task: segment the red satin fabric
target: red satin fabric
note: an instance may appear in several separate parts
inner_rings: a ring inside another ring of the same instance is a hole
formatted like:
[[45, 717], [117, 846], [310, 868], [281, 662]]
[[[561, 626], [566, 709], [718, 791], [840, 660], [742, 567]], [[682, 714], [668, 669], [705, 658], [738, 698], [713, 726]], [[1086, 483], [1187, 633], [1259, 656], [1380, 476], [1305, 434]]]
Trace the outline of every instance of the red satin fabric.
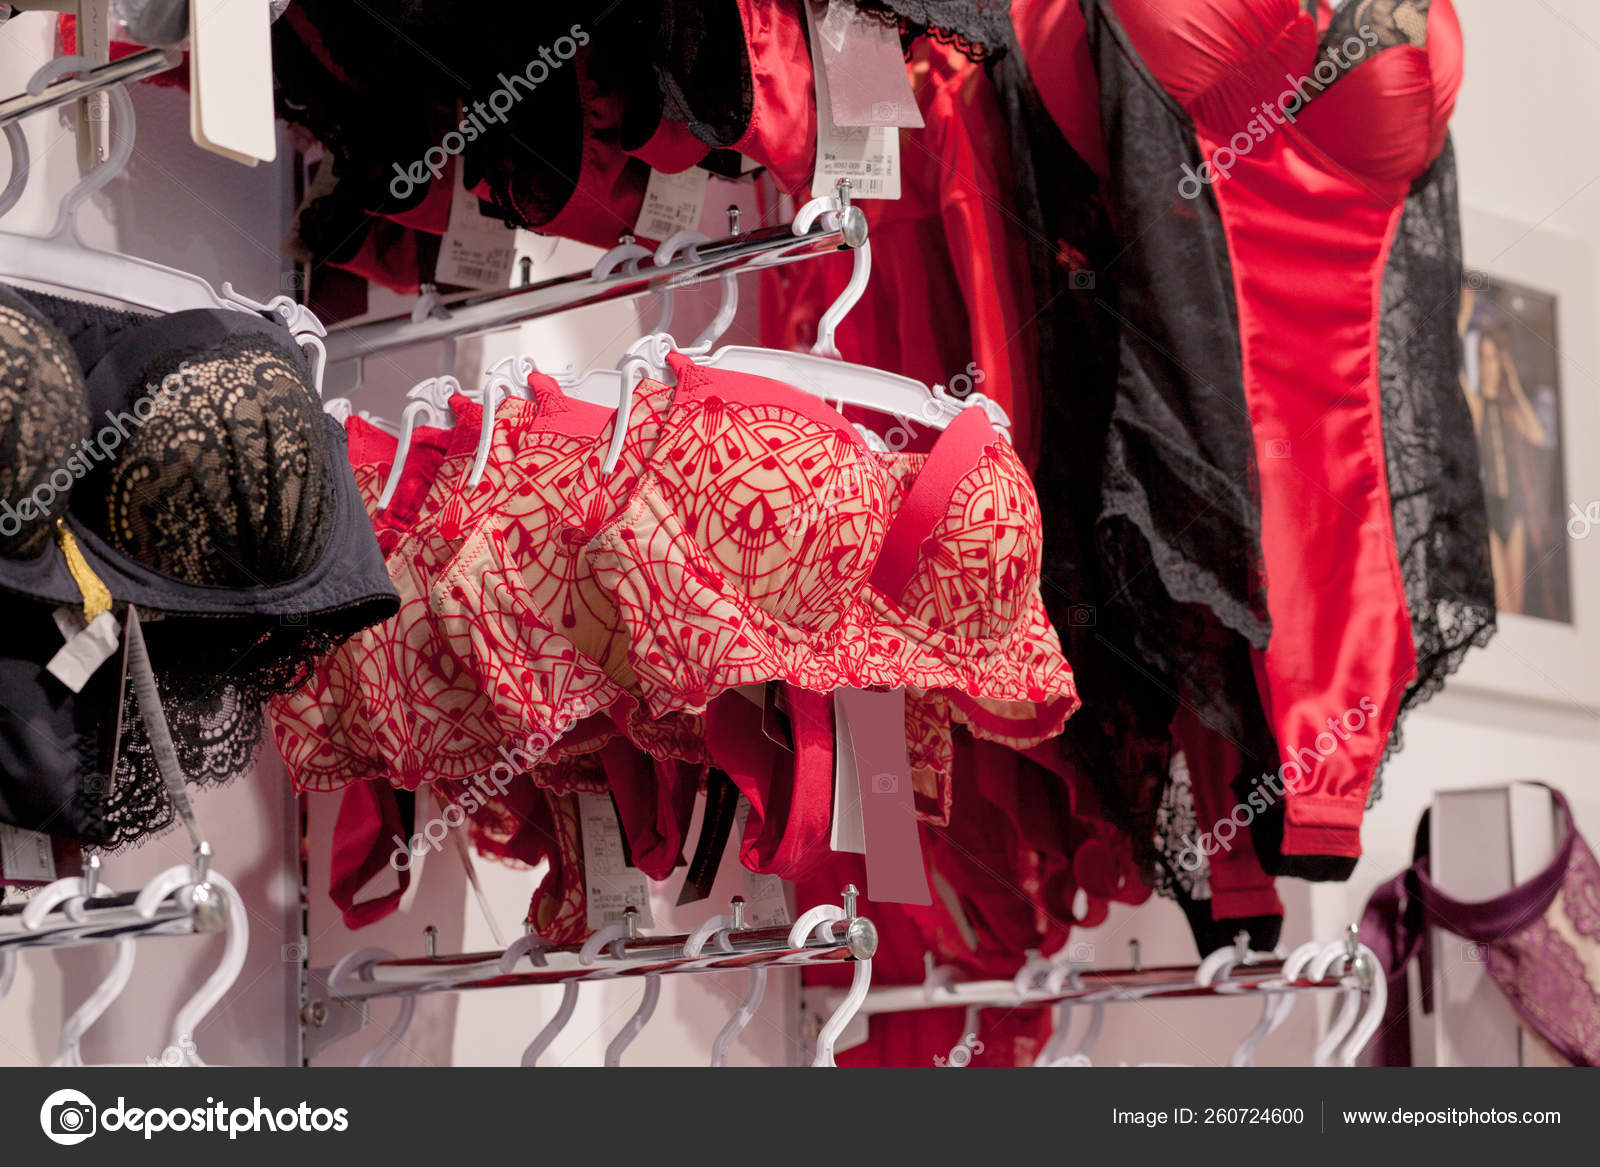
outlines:
[[815, 91], [805, 18], [799, 0], [738, 0], [739, 14], [744, 30], [753, 94], [750, 120], [744, 132], [731, 148], [767, 166], [780, 188], [802, 198], [808, 190], [815, 158], [817, 131]]
[[765, 709], [737, 693], [724, 694], [710, 703], [707, 711], [706, 744], [714, 765], [726, 772], [748, 801], [749, 810], [740, 844], [740, 861], [748, 870], [794, 879], [829, 855], [834, 769], [832, 695], [783, 686], [793, 746], [792, 753], [773, 741], [763, 723]]

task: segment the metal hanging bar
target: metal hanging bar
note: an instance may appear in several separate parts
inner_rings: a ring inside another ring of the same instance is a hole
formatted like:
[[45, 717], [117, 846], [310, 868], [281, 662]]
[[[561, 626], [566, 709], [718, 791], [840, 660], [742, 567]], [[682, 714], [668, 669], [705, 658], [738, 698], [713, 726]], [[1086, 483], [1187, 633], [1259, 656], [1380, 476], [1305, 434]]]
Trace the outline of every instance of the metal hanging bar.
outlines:
[[877, 948], [877, 931], [868, 918], [855, 917], [838, 923], [837, 939], [823, 941], [811, 936], [801, 948], [790, 948], [787, 928], [756, 929], [729, 935], [729, 949], [691, 958], [682, 954], [689, 935], [639, 937], [614, 942], [606, 959], [586, 966], [580, 962], [581, 944], [561, 945], [544, 950], [545, 965], [502, 972], [502, 951], [373, 961], [359, 970], [361, 976], [328, 993], [337, 1001], [357, 1001], [385, 997], [614, 979], [620, 978], [851, 962], [872, 958]]
[[65, 904], [57, 906], [36, 929], [28, 929], [21, 918], [26, 904], [0, 907], [0, 951], [34, 948], [83, 946], [146, 936], [178, 936], [217, 933], [227, 928], [227, 907], [223, 898], [215, 893], [191, 894], [207, 885], [200, 885], [189, 894], [169, 897], [156, 906], [153, 916], [145, 917], [135, 909], [138, 892], [88, 899], [82, 904], [81, 919], [67, 913]]
[[[1077, 986], [1064, 986], [1058, 991], [1036, 990], [1018, 994], [1014, 980], [991, 980], [947, 983], [931, 990], [922, 984], [873, 988], [858, 1012], [859, 1017], [951, 1007], [1029, 1007], [1084, 1000], [1107, 1002], [1211, 998], [1364, 988], [1372, 969], [1364, 964], [1357, 973], [1333, 974], [1319, 980], [1302, 977], [1292, 982], [1282, 981], [1283, 960], [1264, 960], [1247, 965], [1241, 964], [1221, 974], [1208, 986], [1196, 983], [1197, 965], [1181, 965], [1146, 968], [1077, 969]], [[844, 996], [842, 989], [806, 989], [803, 1007], [810, 1013], [826, 1016]]]
[[325, 341], [328, 361], [352, 360], [393, 349], [497, 330], [567, 310], [693, 285], [723, 274], [749, 271], [861, 246], [867, 239], [866, 219], [858, 207], [846, 207], [836, 216], [821, 216], [808, 232], [797, 236], [788, 225], [766, 227], [698, 245], [694, 254], [659, 266], [647, 263], [635, 271], [622, 270], [599, 278], [588, 272], [558, 277], [498, 292], [468, 294], [443, 302], [444, 315], [417, 320], [408, 312], [377, 320], [331, 328]]
[[38, 95], [25, 93], [0, 101], [0, 127], [31, 114], [66, 104], [118, 84], [134, 82], [167, 71], [181, 63], [184, 54], [177, 48], [151, 48], [59, 80], [49, 85]]

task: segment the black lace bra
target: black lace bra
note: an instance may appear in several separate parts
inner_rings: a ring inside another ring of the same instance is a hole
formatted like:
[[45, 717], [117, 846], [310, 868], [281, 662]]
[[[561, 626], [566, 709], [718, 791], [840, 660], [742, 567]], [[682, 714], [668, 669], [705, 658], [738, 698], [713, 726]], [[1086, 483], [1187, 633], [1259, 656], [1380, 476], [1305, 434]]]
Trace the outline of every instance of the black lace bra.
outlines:
[[[252, 313], [202, 309], [153, 318], [0, 286], [0, 589], [26, 601], [13, 611], [49, 634], [25, 639], [36, 691], [20, 696], [8, 687], [8, 704], [32, 709], [35, 737], [63, 703], [95, 705], [71, 717], [73, 742], [28, 746], [26, 718], [12, 722], [17, 741], [0, 744], [0, 777], [13, 784], [51, 774], [70, 787], [116, 752], [114, 772], [98, 780], [100, 821], [87, 811], [69, 829], [84, 841], [112, 847], [164, 826], [172, 815], [137, 714], [126, 711], [120, 752], [76, 739], [116, 724], [118, 688], [92, 684], [72, 695], [41, 667], [62, 640], [51, 626], [51, 608], [77, 609], [88, 619], [119, 604], [137, 604], [183, 770], [191, 782], [224, 781], [245, 769], [260, 739], [260, 704], [271, 694], [295, 689], [315, 659], [360, 629], [391, 616], [398, 605], [345, 455], [343, 429], [323, 413], [304, 353], [280, 324]], [[61, 823], [16, 823], [31, 829], [56, 829]], [[0, 819], [11, 802], [0, 791]]]

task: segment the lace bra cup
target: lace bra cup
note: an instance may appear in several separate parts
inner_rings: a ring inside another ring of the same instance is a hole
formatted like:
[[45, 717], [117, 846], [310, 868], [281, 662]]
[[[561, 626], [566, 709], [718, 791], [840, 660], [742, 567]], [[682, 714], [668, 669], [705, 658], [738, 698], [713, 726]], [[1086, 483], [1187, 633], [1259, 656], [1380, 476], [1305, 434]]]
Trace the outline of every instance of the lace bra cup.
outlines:
[[[537, 375], [530, 380], [534, 401], [509, 400], [497, 408], [493, 449], [482, 480], [474, 491], [455, 490], [478, 444], [478, 426], [458, 423], [438, 479], [452, 483], [389, 555], [390, 576], [402, 599], [398, 618], [362, 636], [360, 670], [367, 703], [380, 714], [375, 729], [389, 781], [412, 788], [426, 781], [469, 780], [514, 754], [516, 768], [530, 771], [542, 757], [555, 761], [577, 750], [597, 748], [615, 734], [604, 722], [583, 724], [586, 717], [608, 711], [623, 695], [613, 682], [542, 617], [519, 603], [519, 575], [491, 566], [505, 561], [505, 536], [517, 547], [539, 547], [543, 535], [525, 543], [522, 532], [548, 531], [548, 501], [583, 497], [576, 474], [599, 480], [599, 426], [607, 423], [612, 411], [563, 397], [553, 381]], [[534, 670], [558, 672], [566, 699], [553, 705], [544, 702]], [[531, 509], [532, 518], [512, 523], [492, 541], [485, 538], [486, 524]], [[504, 656], [495, 647], [514, 641], [520, 648]], [[494, 603], [478, 604], [482, 593], [493, 593]], [[572, 772], [543, 769], [544, 778]]]
[[[81, 452], [55, 470], [55, 494], [67, 496], [65, 520], [89, 565], [117, 601], [176, 616], [271, 617], [250, 623], [257, 636], [265, 625], [301, 626], [341, 638], [393, 610], [393, 594], [374, 577], [379, 558], [343, 457], [344, 433], [319, 409], [303, 353], [280, 326], [250, 313], [199, 309], [151, 319], [38, 294], [6, 292], [4, 304], [63, 325], [86, 375], [87, 424], [66, 430]], [[0, 585], [57, 604], [82, 604], [83, 596], [62, 554], [47, 550], [30, 560], [0, 559]]]
[[[1384, 181], [1409, 182], [1424, 172], [1444, 148], [1449, 122], [1463, 77], [1464, 48], [1458, 18], [1450, 0], [1433, 0], [1427, 7], [1425, 44], [1381, 44], [1331, 86], [1327, 95], [1311, 103], [1296, 123], [1319, 147], [1354, 172]], [[1361, 25], [1352, 33], [1344, 25], [1361, 17], [1362, 3], [1350, 0], [1323, 37], [1324, 46], [1335, 47], [1374, 36], [1369, 26]]]
[[[1428, 16], [1426, 45], [1420, 48], [1399, 40], [1391, 27], [1375, 29], [1363, 21], [1367, 15], [1394, 20], [1392, 2], [1380, 13], [1369, 13], [1370, 0], [1349, 0], [1335, 13], [1325, 35], [1298, 0], [1180, 0], [1169, 4], [1120, 3], [1115, 6], [1124, 32], [1160, 86], [1202, 126], [1227, 138], [1242, 132], [1258, 143], [1268, 134], [1288, 129], [1264, 111], [1275, 107], [1294, 122], [1291, 130], [1351, 171], [1378, 180], [1408, 181], [1422, 172], [1442, 148], [1447, 121], [1461, 80], [1462, 47], [1459, 26], [1448, 0], [1434, 0]], [[1342, 53], [1349, 67], [1338, 67], [1327, 53]]]
[[[277, 748], [297, 790], [324, 790], [343, 786], [353, 772], [371, 772], [379, 753], [371, 730], [372, 712], [362, 702], [358, 679], [359, 639], [342, 644], [317, 662], [311, 674], [295, 692], [276, 697], [269, 703], [268, 716]], [[378, 501], [390, 475], [398, 439], [354, 414], [345, 421], [351, 469], [381, 547], [392, 546], [416, 519], [434, 482], [449, 441], [449, 431], [430, 427], [416, 428], [405, 469], [389, 508], [378, 511]]]

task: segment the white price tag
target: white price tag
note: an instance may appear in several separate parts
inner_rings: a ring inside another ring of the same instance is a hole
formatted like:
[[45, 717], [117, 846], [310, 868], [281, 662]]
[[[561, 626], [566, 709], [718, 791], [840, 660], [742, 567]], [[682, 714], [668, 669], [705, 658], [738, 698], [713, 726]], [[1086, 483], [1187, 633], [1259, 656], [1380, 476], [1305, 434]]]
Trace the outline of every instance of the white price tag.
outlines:
[[708, 188], [710, 174], [697, 166], [677, 174], [668, 174], [651, 170], [639, 216], [634, 229], [636, 235], [660, 241], [679, 231], [697, 229], [700, 223]]
[[[743, 872], [746, 923], [751, 928], [786, 927], [792, 922], [784, 881], [776, 875], [755, 873], [745, 868]], [[737, 854], [750, 808], [748, 799], [741, 795], [736, 813], [736, 830], [731, 837], [730, 845]]]
[[[898, 199], [901, 195], [899, 130], [896, 125], [840, 126], [834, 121], [825, 68], [814, 69], [818, 130], [817, 155], [811, 190], [814, 198], [836, 193], [839, 178], [850, 178], [852, 198]], [[816, 0], [808, 0], [806, 8], [814, 61], [822, 58], [823, 48], [819, 18], [825, 18], [825, 9], [821, 9]]]
[[612, 800], [606, 795], [579, 792], [578, 796], [587, 893], [587, 920], [591, 928], [622, 922], [626, 907], [637, 908], [637, 923], [640, 928], [653, 928], [648, 879], [640, 869], [626, 866], [622, 835]]
[[269, 7], [258, 0], [209, 0], [190, 5], [191, 111], [191, 136], [198, 146], [249, 165], [276, 158], [276, 139]]
[[509, 287], [516, 254], [516, 233], [513, 228], [498, 220], [480, 213], [478, 199], [465, 188], [462, 177], [463, 169], [458, 158], [453, 168], [454, 186], [447, 229], [441, 243], [435, 278], [437, 283], [487, 290], [497, 290]]
[[808, 15], [815, 25], [832, 122], [838, 126], [892, 126], [919, 128], [925, 125], [907, 74], [897, 27], [867, 15], [850, 3], [809, 0]]
[[54, 610], [55, 620], [67, 641], [46, 665], [47, 671], [74, 693], [80, 692], [97, 669], [118, 650], [120, 627], [110, 612], [101, 612], [93, 621], [86, 624], [76, 610], [64, 607]]
[[0, 824], [0, 876], [9, 881], [49, 883], [57, 878], [51, 839], [45, 834], [24, 830], [8, 824]]

